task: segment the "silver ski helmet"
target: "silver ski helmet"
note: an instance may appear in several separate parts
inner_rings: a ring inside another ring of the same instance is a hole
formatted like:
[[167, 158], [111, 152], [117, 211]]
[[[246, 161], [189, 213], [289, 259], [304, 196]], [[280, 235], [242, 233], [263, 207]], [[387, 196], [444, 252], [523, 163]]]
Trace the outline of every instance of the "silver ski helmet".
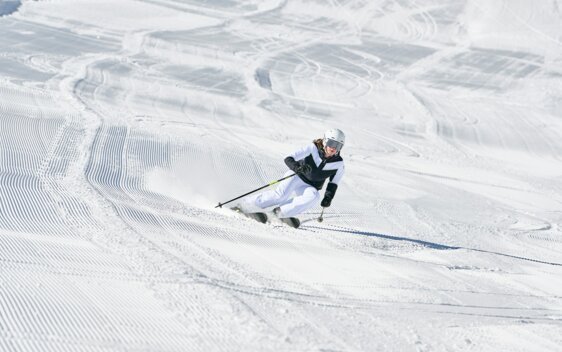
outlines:
[[338, 154], [340, 152], [345, 143], [345, 136], [344, 134], [341, 130], [333, 128], [335, 129], [330, 129], [325, 132], [323, 140], [324, 146], [327, 146], [336, 149]]

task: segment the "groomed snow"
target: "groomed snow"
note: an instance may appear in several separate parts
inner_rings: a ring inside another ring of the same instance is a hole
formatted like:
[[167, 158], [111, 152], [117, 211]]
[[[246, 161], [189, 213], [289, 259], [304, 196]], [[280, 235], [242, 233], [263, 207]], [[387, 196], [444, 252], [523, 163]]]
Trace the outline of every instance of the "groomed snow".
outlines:
[[[562, 351], [562, 4], [561, 0], [337, 1], [312, 0], [214, 1], [170, 0], [88, 0], [0, 1], [0, 351], [540, 351]], [[302, 228], [295, 230], [275, 221], [262, 225], [216, 205], [281, 177], [286, 170], [283, 157], [335, 126], [346, 132], [346, 173], [332, 206], [319, 224], [320, 206], [302, 215]]]

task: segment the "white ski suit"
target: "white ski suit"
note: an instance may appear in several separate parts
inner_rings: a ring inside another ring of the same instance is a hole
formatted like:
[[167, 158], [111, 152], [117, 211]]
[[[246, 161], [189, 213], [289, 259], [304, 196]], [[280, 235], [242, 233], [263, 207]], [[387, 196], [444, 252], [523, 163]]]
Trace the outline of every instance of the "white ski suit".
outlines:
[[329, 206], [344, 173], [344, 163], [339, 153], [329, 158], [325, 158], [322, 143], [318, 140], [294, 152], [284, 160], [291, 170], [287, 171], [284, 176], [288, 176], [294, 173], [301, 165], [308, 165], [309, 169], [303, 172], [298, 172], [297, 176], [289, 178], [281, 182], [277, 188], [260, 194], [248, 200], [259, 208], [264, 209], [273, 206], [280, 206], [280, 211], [277, 215], [282, 218], [293, 217], [317, 205], [320, 198], [319, 190], [321, 190], [326, 179], [330, 179], [322, 202], [324, 206]]

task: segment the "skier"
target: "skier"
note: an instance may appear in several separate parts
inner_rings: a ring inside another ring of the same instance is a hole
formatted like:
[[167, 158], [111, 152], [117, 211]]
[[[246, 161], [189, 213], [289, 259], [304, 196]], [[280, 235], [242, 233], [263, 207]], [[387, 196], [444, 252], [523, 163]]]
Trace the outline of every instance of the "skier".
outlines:
[[330, 206], [344, 173], [344, 163], [340, 152], [345, 142], [345, 134], [340, 129], [329, 129], [324, 134], [324, 138], [320, 138], [294, 152], [283, 160], [290, 170], [283, 176], [288, 176], [294, 173], [298, 176], [289, 178], [281, 182], [277, 188], [250, 198], [245, 202], [263, 209], [276, 205], [273, 211], [280, 218], [290, 220], [293, 226], [298, 227], [300, 223], [295, 216], [315, 206], [320, 198], [320, 192], [326, 179], [330, 179], [320, 205], [325, 208]]

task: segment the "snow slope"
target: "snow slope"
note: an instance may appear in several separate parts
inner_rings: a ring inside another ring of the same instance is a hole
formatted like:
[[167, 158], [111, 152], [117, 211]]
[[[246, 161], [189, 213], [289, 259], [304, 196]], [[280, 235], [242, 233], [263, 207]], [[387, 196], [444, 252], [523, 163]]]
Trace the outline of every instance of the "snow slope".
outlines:
[[[562, 4], [559, 0], [461, 1], [313, 0], [213, 1], [169, 0], [0, 1], [0, 199], [0, 351], [562, 351]], [[282, 158], [332, 127], [344, 129], [348, 141], [343, 151], [347, 171], [333, 204], [318, 224], [320, 206], [302, 215], [298, 231], [274, 222], [263, 225], [213, 206], [278, 178], [286, 171]]]

